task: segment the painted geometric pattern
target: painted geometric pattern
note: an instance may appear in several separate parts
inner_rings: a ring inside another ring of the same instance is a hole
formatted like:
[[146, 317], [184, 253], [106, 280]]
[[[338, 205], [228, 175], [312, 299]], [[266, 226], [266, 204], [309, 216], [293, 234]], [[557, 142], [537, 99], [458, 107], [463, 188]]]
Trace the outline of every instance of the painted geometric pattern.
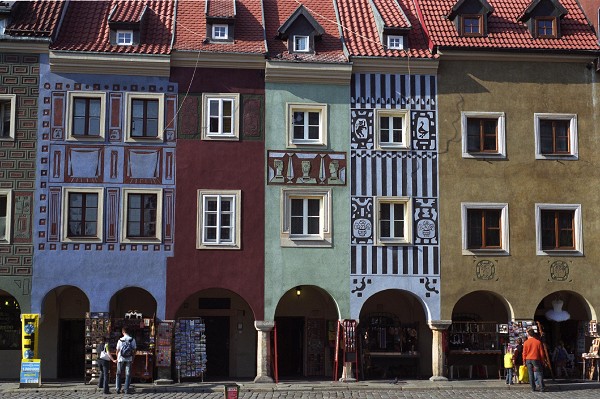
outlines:
[[351, 108], [379, 108], [425, 110], [435, 110], [436, 106], [436, 77], [432, 75], [411, 75], [389, 74], [354, 74], [352, 78], [351, 97]]
[[364, 245], [360, 244], [351, 246], [351, 274], [386, 275], [435, 275], [439, 274], [439, 248], [436, 246], [382, 246]]
[[[36, 224], [40, 227], [36, 234], [36, 250], [103, 251], [172, 251], [174, 224], [175, 139], [177, 99], [176, 86], [170, 83], [141, 85], [134, 84], [128, 85], [64, 81], [58, 80], [43, 82], [41, 94], [43, 101], [41, 109], [41, 134], [39, 138], [40, 149], [38, 162], [40, 181], [36, 199], [39, 218]], [[61, 243], [62, 186], [66, 184], [72, 187], [105, 188], [103, 217], [104, 231], [102, 243]], [[138, 187], [162, 188], [163, 206], [161, 243], [135, 244], [120, 244], [118, 239], [121, 226], [120, 211], [122, 204], [121, 189]], [[126, 90], [144, 93], [165, 93], [164, 141], [143, 145], [126, 143], [123, 128]], [[67, 92], [71, 90], [84, 92], [90, 90], [107, 92], [106, 118], [107, 136], [105, 140], [80, 142], [66, 140]]]
[[[35, 183], [35, 178], [37, 127], [37, 111], [39, 84], [39, 56], [33, 54], [29, 55], [6, 53], [0, 53], [0, 94], [16, 94], [16, 120], [15, 139], [10, 141], [0, 141], [0, 188], [12, 190], [12, 221], [11, 244], [0, 246], [0, 275], [27, 276], [31, 274], [33, 248], [32, 239], [33, 196]], [[23, 279], [17, 279], [20, 286]]]
[[275, 184], [286, 185], [292, 184], [297, 185], [346, 185], [346, 153], [318, 153], [287, 151], [268, 151], [268, 184], [275, 185]]

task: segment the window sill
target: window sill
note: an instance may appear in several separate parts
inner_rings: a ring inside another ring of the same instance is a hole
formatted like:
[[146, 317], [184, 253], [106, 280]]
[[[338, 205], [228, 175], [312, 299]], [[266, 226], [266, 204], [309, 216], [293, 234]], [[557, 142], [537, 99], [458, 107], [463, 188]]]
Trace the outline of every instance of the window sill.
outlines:
[[281, 237], [281, 247], [333, 247], [332, 241], [330, 237], [317, 237], [313, 238], [305, 237], [300, 238], [298, 237]]
[[412, 245], [412, 241], [400, 240], [393, 240], [385, 241], [377, 240], [375, 244], [373, 245], [382, 247], [391, 246], [408, 246]]
[[536, 252], [536, 255], [541, 256], [567, 256], [576, 257], [583, 256], [583, 252], [580, 250], [574, 249], [576, 250], [542, 250], [538, 249]]
[[202, 136], [202, 140], [207, 141], [239, 141], [239, 136], [235, 135], [209, 135], [205, 134]]
[[325, 149], [327, 146], [327, 144], [322, 142], [323, 141], [315, 142], [317, 141], [313, 142], [307, 141], [303, 142], [297, 141], [299, 142], [289, 142], [287, 146], [287, 148], [320, 148], [318, 147]]
[[378, 145], [377, 147], [376, 145], [376, 150], [383, 151], [409, 151], [410, 149], [410, 147], [406, 146], [395, 146], [389, 145], [381, 146], [383, 145]]
[[101, 243], [103, 242], [102, 238], [94, 237], [88, 237], [90, 238], [82, 237], [74, 237], [70, 238], [63, 238], [62, 242], [65, 243], [69, 244], [74, 243], [83, 243], [81, 244], [88, 243]]
[[466, 159], [505, 159], [507, 155], [500, 153], [482, 153], [468, 152], [462, 154], [462, 157]]
[[569, 161], [573, 161], [578, 160], [578, 155], [576, 154], [566, 154], [562, 155], [556, 154], [541, 154], [537, 153], [535, 157], [536, 160], [554, 160]]
[[121, 241], [122, 244], [160, 244], [162, 243], [160, 239], [154, 238], [123, 238]]
[[462, 251], [462, 255], [467, 256], [510, 256], [510, 252], [504, 249], [463, 249]]
[[160, 137], [133, 137], [127, 136], [126, 141], [125, 139], [126, 142], [135, 143], [162, 143], [164, 138]]
[[200, 244], [200, 245], [196, 247], [196, 249], [201, 250], [240, 250], [241, 248], [239, 244]]
[[105, 140], [105, 137], [100, 135], [96, 136], [75, 135], [68, 134], [67, 141], [74, 141], [97, 142], [101, 142]]

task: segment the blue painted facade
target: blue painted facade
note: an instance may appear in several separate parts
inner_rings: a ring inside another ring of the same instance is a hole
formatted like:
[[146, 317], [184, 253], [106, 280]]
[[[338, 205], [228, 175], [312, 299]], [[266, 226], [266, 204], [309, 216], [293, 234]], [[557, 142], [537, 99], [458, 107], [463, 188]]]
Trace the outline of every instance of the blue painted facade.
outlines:
[[[166, 260], [173, 255], [175, 190], [175, 117], [177, 106], [177, 86], [166, 78], [110, 75], [56, 74], [49, 69], [48, 57], [43, 55], [40, 67], [37, 169], [34, 223], [34, 263], [32, 299], [32, 313], [43, 313], [44, 298], [53, 289], [63, 286], [76, 286], [88, 297], [90, 312], [109, 311], [111, 298], [123, 288], [138, 287], [148, 292], [156, 301], [156, 317], [164, 319], [166, 298]], [[95, 192], [99, 199], [97, 233], [95, 238], [73, 238], [66, 232], [67, 208], [66, 195], [81, 192]], [[131, 139], [128, 134], [127, 111], [131, 93], [142, 99], [158, 100], [163, 112], [162, 119], [158, 114], [159, 138]], [[74, 98], [86, 98], [87, 94], [104, 100], [102, 117], [105, 123], [100, 136], [89, 139], [74, 138], [70, 132]], [[140, 195], [150, 195], [157, 200], [155, 238], [132, 238], [127, 236], [123, 219], [126, 215], [127, 202]]]

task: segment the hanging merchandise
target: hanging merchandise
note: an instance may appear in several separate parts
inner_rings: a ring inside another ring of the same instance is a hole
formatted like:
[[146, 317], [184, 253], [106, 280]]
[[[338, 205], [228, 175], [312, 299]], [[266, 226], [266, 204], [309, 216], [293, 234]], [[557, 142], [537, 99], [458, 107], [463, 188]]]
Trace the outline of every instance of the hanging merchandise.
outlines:
[[111, 321], [108, 312], [86, 312], [85, 327], [85, 371], [86, 379], [88, 382], [99, 377], [100, 372], [97, 360], [100, 354], [96, 350], [98, 344], [104, 343], [106, 338], [110, 335], [111, 327]]
[[192, 319], [180, 319], [176, 322], [175, 331], [175, 359], [177, 372], [179, 381], [183, 378], [201, 378], [203, 381], [206, 370], [207, 359], [206, 354], [206, 343], [205, 326], [204, 321], [200, 318], [194, 318]]

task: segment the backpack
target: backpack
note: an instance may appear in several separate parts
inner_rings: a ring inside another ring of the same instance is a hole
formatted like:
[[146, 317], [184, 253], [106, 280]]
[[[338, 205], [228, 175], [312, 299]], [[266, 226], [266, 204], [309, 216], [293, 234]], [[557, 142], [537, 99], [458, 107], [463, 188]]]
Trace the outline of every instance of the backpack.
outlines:
[[121, 346], [120, 353], [122, 357], [129, 357], [133, 356], [135, 348], [134, 348], [133, 344], [133, 340], [134, 339], [131, 338], [127, 339], [121, 339]]

